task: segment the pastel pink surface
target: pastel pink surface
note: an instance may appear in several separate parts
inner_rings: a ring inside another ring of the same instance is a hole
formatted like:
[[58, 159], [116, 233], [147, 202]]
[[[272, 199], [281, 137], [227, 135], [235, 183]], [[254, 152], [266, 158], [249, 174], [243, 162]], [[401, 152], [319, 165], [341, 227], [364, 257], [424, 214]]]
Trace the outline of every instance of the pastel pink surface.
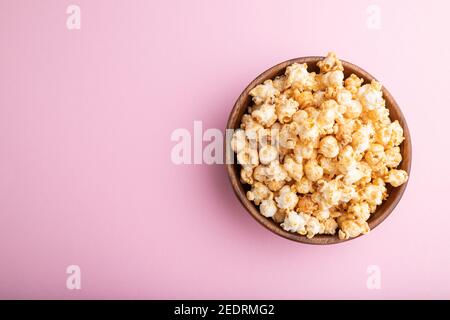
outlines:
[[[449, 173], [447, 169], [450, 153], [448, 120], [450, 113], [447, 104], [450, 44], [445, 40], [450, 26], [448, 1], [376, 1], [381, 10], [382, 26], [379, 31], [366, 28], [368, 1], [105, 1], [0, 1], [0, 298], [266, 298], [271, 299], [348, 298], [450, 298], [450, 239], [445, 229], [450, 222], [447, 204]], [[275, 236], [257, 224], [237, 201], [227, 180], [225, 169], [219, 165], [173, 165], [169, 153], [175, 144], [169, 138], [175, 128], [193, 129], [193, 120], [202, 120], [204, 128], [224, 128], [231, 106], [244, 87], [260, 72], [279, 62], [298, 56], [322, 55], [331, 50], [370, 72], [386, 85], [399, 103], [409, 124], [413, 143], [413, 167], [407, 191], [393, 214], [371, 234], [340, 245], [320, 247], [298, 244]], [[74, 263], [82, 269], [82, 290], [67, 290], [65, 268]], [[66, 29], [66, 7], [72, 3], [81, 7], [81, 30]], [[379, 265], [382, 275], [381, 290], [367, 290], [367, 266]]]

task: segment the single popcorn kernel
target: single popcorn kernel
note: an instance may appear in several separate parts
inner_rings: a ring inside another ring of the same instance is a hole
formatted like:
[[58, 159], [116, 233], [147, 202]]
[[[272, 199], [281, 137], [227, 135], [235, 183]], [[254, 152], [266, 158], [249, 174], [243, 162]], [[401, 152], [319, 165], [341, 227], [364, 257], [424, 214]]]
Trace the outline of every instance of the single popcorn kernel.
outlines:
[[339, 148], [338, 143], [335, 137], [331, 136], [326, 136], [321, 139], [320, 143], [319, 152], [323, 155], [328, 158], [332, 158], [336, 157], [339, 153]]
[[287, 155], [284, 159], [284, 165], [283, 163], [284, 168], [290, 177], [295, 180], [298, 181], [303, 177], [303, 167], [301, 163], [297, 163], [294, 159]]
[[264, 199], [266, 200], [262, 200], [260, 206], [260, 211], [262, 215], [268, 218], [272, 217], [276, 214], [278, 209], [274, 200], [270, 199]]
[[298, 201], [298, 197], [295, 192], [293, 192], [289, 186], [283, 186], [279, 192], [279, 196], [275, 198], [277, 205], [280, 209], [284, 209], [291, 210], [296, 206]]
[[303, 90], [312, 90], [316, 86], [315, 73], [309, 73], [307, 70], [307, 63], [302, 64], [294, 63], [286, 68], [286, 77], [287, 75], [286, 83], [287, 87], [294, 86], [298, 89]]
[[287, 231], [296, 232], [300, 232], [305, 229], [305, 226], [307, 221], [304, 216], [305, 215], [299, 214], [293, 211], [290, 211], [286, 216], [283, 223], [280, 225]]
[[294, 98], [298, 103], [300, 108], [303, 109], [310, 107], [314, 107], [315, 106], [315, 102], [313, 94], [311, 91], [305, 91], [301, 92], [297, 89], [295, 89], [294, 92]]
[[283, 124], [288, 123], [292, 121], [292, 117], [296, 112], [298, 109], [299, 103], [293, 99], [291, 98], [287, 98], [283, 95], [279, 100], [276, 106], [276, 115], [277, 117], [279, 122]]
[[386, 182], [390, 183], [393, 187], [397, 187], [403, 184], [407, 181], [408, 177], [407, 172], [403, 170], [391, 169], [393, 170], [390, 170], [386, 179]]
[[351, 74], [344, 82], [345, 84], [345, 88], [350, 91], [353, 95], [356, 95], [364, 80], [362, 78], [358, 78], [355, 74]]
[[258, 153], [256, 150], [249, 148], [244, 148], [244, 149], [240, 151], [237, 155], [237, 159], [239, 164], [243, 165], [256, 166], [259, 164], [259, 158]]
[[296, 181], [295, 186], [296, 189], [299, 194], [306, 194], [314, 192], [312, 181], [307, 178], [304, 176], [298, 181]]
[[304, 167], [304, 171], [306, 175], [309, 180], [314, 182], [322, 178], [323, 174], [323, 168], [318, 165], [317, 160], [313, 159], [307, 161]]
[[274, 98], [280, 94], [280, 93], [273, 85], [273, 84], [272, 80], [267, 80], [263, 83], [265, 84], [260, 84], [250, 91], [250, 95], [253, 97], [253, 101], [257, 104], [260, 104], [264, 102], [269, 100], [273, 100]]
[[294, 149], [297, 141], [298, 125], [298, 124], [294, 122], [292, 123], [283, 125], [279, 135], [279, 143], [281, 147], [288, 149]]
[[252, 167], [244, 166], [242, 168], [240, 173], [241, 181], [248, 184], [253, 184], [253, 171]]
[[265, 127], [269, 127], [274, 124], [277, 119], [275, 108], [276, 110], [275, 105], [265, 103], [253, 110], [251, 114], [253, 118]]
[[338, 218], [338, 224], [340, 229], [339, 234], [339, 238], [343, 240], [359, 236], [360, 234], [364, 234], [368, 233], [370, 229], [367, 222], [350, 214], [346, 214]]
[[385, 156], [386, 166], [392, 168], [394, 168], [398, 166], [402, 160], [402, 156], [400, 152], [400, 148], [398, 147], [394, 147], [385, 151]]
[[346, 104], [346, 110], [344, 114], [345, 117], [350, 119], [354, 119], [359, 117], [361, 114], [362, 110], [362, 106], [360, 102], [356, 100], [352, 100]]
[[384, 148], [382, 145], [378, 144], [372, 144], [369, 148], [369, 149], [366, 153], [364, 158], [369, 165], [374, 166], [385, 159], [385, 155]]
[[309, 72], [307, 64], [295, 63], [287, 67], [284, 74], [254, 87], [250, 92], [252, 103], [242, 117], [240, 128], [235, 131], [231, 139], [231, 149], [235, 152], [240, 169], [240, 180], [248, 186], [246, 197], [258, 207], [262, 216], [271, 219], [285, 230], [311, 238], [319, 234], [332, 235], [344, 240], [370, 232], [368, 222], [372, 215], [389, 195], [390, 186], [397, 188], [408, 181], [408, 172], [397, 168], [402, 163], [401, 144], [405, 139], [403, 129], [399, 121], [391, 121], [383, 95], [382, 85], [377, 81], [366, 82], [354, 74], [345, 78], [343, 64], [332, 51], [326, 57], [317, 63], [320, 73]]
[[296, 207], [296, 211], [298, 212], [302, 212], [310, 214], [312, 214], [316, 211], [318, 210], [318, 204], [316, 203], [312, 200], [310, 195], [307, 195], [300, 197]]
[[259, 151], [259, 161], [263, 164], [267, 165], [274, 161], [278, 158], [278, 152], [276, 147], [269, 145], [264, 145]]
[[248, 191], [246, 195], [249, 200], [254, 202], [258, 206], [262, 201], [273, 197], [273, 193], [269, 190], [269, 188], [262, 183], [258, 182], [256, 182], [252, 187], [251, 191]]
[[330, 52], [325, 58], [317, 63], [317, 66], [321, 69], [319, 70], [323, 73], [336, 70], [343, 71], [344, 69], [341, 62], [336, 56], [335, 52]]
[[322, 233], [324, 232], [324, 228], [323, 225], [321, 225], [318, 219], [314, 217], [311, 216], [307, 221], [306, 227], [307, 233], [307, 238], [309, 238], [309, 239], [313, 237], [317, 234]]
[[334, 235], [336, 232], [337, 227], [338, 229], [338, 225], [335, 219], [331, 218], [327, 218], [323, 223], [324, 227], [324, 229], [323, 233], [326, 234]]

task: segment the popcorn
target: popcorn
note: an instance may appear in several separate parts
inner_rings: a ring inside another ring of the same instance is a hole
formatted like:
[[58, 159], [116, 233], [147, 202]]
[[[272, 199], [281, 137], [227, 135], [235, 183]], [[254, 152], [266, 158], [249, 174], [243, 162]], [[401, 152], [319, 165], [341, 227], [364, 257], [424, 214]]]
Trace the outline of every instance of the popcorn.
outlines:
[[279, 76], [274, 79], [272, 83], [273, 87], [280, 92], [284, 90], [286, 87], [286, 76]]
[[339, 180], [337, 178], [330, 181], [320, 180], [319, 182], [318, 194], [317, 198], [319, 205], [323, 208], [330, 208], [336, 206], [340, 203], [342, 195], [342, 191], [340, 187]]
[[326, 219], [323, 223], [323, 233], [326, 234], [334, 235], [336, 232], [337, 227], [338, 229], [338, 225], [335, 219], [333, 218], [328, 218], [330, 219]]
[[341, 239], [348, 239], [369, 232], [368, 222], [377, 208], [388, 196], [387, 182], [394, 188], [404, 184], [409, 177], [406, 171], [397, 169], [402, 160], [400, 144], [404, 141], [403, 129], [398, 121], [391, 121], [385, 103], [381, 84], [375, 80], [367, 84], [360, 78], [353, 74], [344, 79], [343, 65], [334, 53], [329, 53], [327, 57], [317, 63], [320, 73], [308, 72], [306, 64], [293, 64], [287, 67], [284, 74], [257, 86], [249, 92], [254, 104], [248, 108], [248, 113], [243, 115], [240, 128], [236, 130], [231, 139], [231, 148], [236, 153], [238, 162], [241, 166], [240, 176], [243, 183], [251, 185], [245, 196], [257, 205], [262, 215], [278, 223], [285, 230], [311, 238], [318, 234], [336, 235]]
[[362, 104], [357, 100], [350, 100], [346, 105], [346, 110], [344, 114], [345, 117], [349, 119], [353, 119], [357, 118], [361, 115], [362, 111]]
[[357, 166], [358, 170], [362, 172], [363, 174], [363, 178], [358, 181], [361, 184], [366, 184], [370, 182], [371, 181], [372, 171], [371, 167], [365, 161], [362, 161], [358, 162], [356, 166]]
[[360, 234], [364, 234], [368, 233], [370, 229], [366, 221], [351, 214], [345, 214], [337, 219], [338, 225], [340, 229], [339, 232], [339, 238], [343, 240], [359, 236]]
[[318, 210], [318, 204], [316, 203], [312, 200], [310, 195], [306, 195], [301, 197], [300, 197], [296, 207], [296, 211], [298, 212], [302, 212], [310, 214], [312, 214]]
[[298, 193], [302, 194], [306, 194], [314, 192], [312, 181], [305, 177], [305, 176], [300, 179], [301, 180], [296, 181], [295, 186], [296, 189]]
[[309, 73], [307, 70], [307, 63], [301, 64], [294, 63], [286, 68], [286, 84], [288, 87], [293, 85], [297, 88], [303, 90], [312, 90], [316, 85], [315, 73]]
[[267, 186], [262, 183], [258, 182], [256, 182], [256, 183], [252, 185], [252, 187], [250, 191], [248, 191], [246, 195], [249, 200], [254, 202], [257, 206], [258, 205], [264, 200], [271, 198], [273, 198], [273, 194], [269, 189]]
[[352, 136], [352, 145], [356, 153], [362, 153], [367, 150], [370, 146], [370, 139], [373, 133], [373, 128], [369, 125], [362, 125], [361, 128], [354, 132]]
[[288, 186], [283, 186], [279, 192], [279, 196], [274, 198], [276, 199], [277, 204], [280, 209], [285, 209], [290, 210], [294, 209], [297, 204], [298, 200], [298, 197], [295, 192], [291, 190], [292, 189]]
[[402, 160], [402, 156], [400, 152], [400, 148], [398, 147], [393, 147], [391, 148], [386, 150], [385, 153], [385, 158], [386, 166], [390, 168], [394, 168], [398, 166]]
[[351, 185], [356, 183], [360, 180], [365, 176], [363, 172], [358, 168], [358, 165], [355, 161], [355, 163], [347, 168], [346, 173], [344, 177], [344, 183], [348, 185]]
[[320, 208], [319, 206], [319, 210], [315, 211], [312, 215], [316, 217], [321, 222], [326, 220], [329, 218], [330, 218], [331, 213], [330, 212], [330, 208]]
[[275, 97], [279, 95], [280, 94], [279, 90], [274, 87], [272, 80], [266, 80], [264, 83], [259, 85], [252, 89], [249, 93], [253, 98], [253, 100], [257, 105], [262, 103], [266, 101], [273, 101]]
[[295, 180], [298, 181], [303, 177], [303, 167], [301, 163], [297, 163], [292, 157], [288, 156], [284, 158], [284, 165], [283, 163], [284, 168], [290, 177]]
[[319, 128], [317, 122], [314, 120], [316, 119], [308, 118], [301, 121], [300, 122], [298, 126], [298, 134], [299, 136], [301, 141], [307, 143], [313, 142], [315, 140], [319, 137]]
[[356, 200], [358, 196], [354, 185], [350, 185], [343, 183], [342, 182], [340, 186], [341, 192], [341, 197], [340, 202], [343, 204], [348, 202], [352, 200]]
[[322, 178], [323, 174], [323, 168], [318, 165], [317, 160], [313, 159], [309, 160], [308, 160], [304, 166], [304, 171], [308, 179], [313, 182], [318, 180]]
[[237, 153], [241, 152], [246, 147], [248, 143], [246, 139], [245, 131], [241, 129], [237, 129], [234, 133], [231, 140], [231, 147], [234, 152]]
[[303, 108], [313, 107], [316, 105], [315, 100], [312, 92], [310, 91], [305, 91], [301, 92], [297, 89], [295, 89], [294, 92], [294, 98], [297, 102], [300, 108], [305, 109]]
[[320, 69], [321, 73], [325, 73], [331, 71], [340, 70], [338, 71], [343, 71], [344, 69], [341, 62], [336, 56], [335, 52], [330, 52], [325, 58], [317, 63], [317, 65]]
[[276, 115], [280, 123], [284, 124], [292, 121], [292, 117], [296, 112], [298, 109], [299, 103], [293, 99], [291, 98], [286, 98], [286, 96], [281, 96], [276, 106]]
[[307, 220], [307, 216], [303, 214], [299, 214], [294, 211], [290, 211], [285, 217], [284, 222], [280, 225], [282, 226], [284, 230], [292, 232], [304, 233]]
[[299, 127], [297, 123], [293, 122], [294, 123], [284, 124], [279, 134], [279, 140], [280, 146], [289, 149], [294, 149], [296, 144]]
[[378, 129], [374, 137], [376, 142], [384, 146], [388, 146], [391, 140], [392, 132], [392, 128], [389, 124], [388, 126], [385, 126]]
[[278, 158], [278, 151], [276, 147], [269, 145], [264, 145], [266, 146], [262, 146], [259, 151], [259, 161], [263, 164], [267, 165], [274, 161]]
[[325, 101], [325, 92], [323, 91], [316, 91], [315, 93], [314, 91], [313, 97], [315, 106], [318, 107]]
[[356, 95], [363, 82], [363, 80], [362, 78], [358, 78], [355, 74], [351, 74], [344, 82], [345, 84], [345, 88], [350, 91], [353, 95]]
[[368, 204], [373, 205], [380, 205], [384, 199], [384, 198], [387, 194], [386, 193], [386, 189], [384, 185], [378, 185], [371, 183], [367, 185], [366, 185], [362, 192], [362, 200], [367, 202]]
[[274, 124], [277, 119], [277, 115], [275, 111], [275, 105], [266, 103], [264, 103], [257, 108], [253, 110], [251, 114], [253, 118], [265, 127], [269, 127]]
[[372, 167], [374, 167], [379, 163], [385, 159], [386, 157], [383, 146], [379, 144], [371, 144], [368, 151], [365, 154], [364, 158], [368, 164]]
[[399, 145], [403, 142], [404, 138], [403, 133], [403, 128], [402, 128], [397, 120], [396, 120], [390, 124], [390, 127], [392, 131], [391, 135], [390, 144], [390, 145], [394, 146], [398, 146]]
[[328, 176], [330, 179], [334, 177], [332, 176], [335, 176], [338, 170], [337, 165], [337, 161], [334, 159], [328, 158], [323, 156], [319, 156], [318, 158], [319, 164], [323, 169], [324, 174], [328, 175]]
[[390, 170], [386, 178], [386, 182], [390, 183], [393, 187], [397, 187], [403, 184], [407, 181], [408, 177], [407, 172], [403, 170], [391, 169], [393, 170]]
[[371, 110], [379, 108], [384, 106], [384, 100], [382, 96], [381, 85], [378, 81], [372, 80], [371, 84], [367, 84], [362, 86], [358, 91], [358, 96], [359, 100], [365, 109], [366, 110]]
[[331, 71], [322, 75], [321, 80], [321, 82], [322, 86], [327, 87], [341, 87], [343, 86], [344, 74], [343, 72], [339, 70], [334, 70], [336, 71]]
[[273, 161], [268, 165], [270, 166], [265, 167], [265, 174], [268, 180], [277, 181], [283, 181], [288, 177], [287, 173], [283, 167], [282, 167], [278, 161]]
[[298, 143], [298, 141], [294, 148], [294, 155], [296, 159], [296, 160], [300, 162], [300, 159], [313, 159], [316, 153], [313, 143]]
[[244, 166], [250, 166], [254, 167], [258, 165], [259, 163], [259, 158], [257, 150], [255, 150], [251, 148], [246, 147], [238, 153], [237, 152], [237, 157], [238, 163]]
[[274, 192], [278, 191], [284, 186], [286, 182], [283, 180], [278, 180], [280, 181], [274, 180], [269, 180], [265, 182], [269, 189]]
[[309, 115], [305, 110], [299, 110], [293, 115], [292, 120], [295, 122], [300, 125], [305, 121], [308, 119]]
[[310, 216], [308, 220], [307, 221], [306, 228], [307, 234], [307, 238], [311, 238], [315, 236], [314, 235], [325, 232], [324, 231], [324, 226], [320, 224], [319, 220], [317, 218]]
[[257, 142], [260, 148], [267, 145], [276, 146], [278, 142], [279, 138], [279, 130], [274, 129], [270, 128], [263, 128], [265, 129], [261, 129], [256, 133], [258, 133]]
[[348, 212], [356, 217], [366, 221], [369, 219], [370, 215], [370, 208], [367, 202], [361, 202], [359, 203], [354, 203], [349, 206], [348, 211]]
[[277, 213], [278, 209], [274, 200], [272, 199], [265, 199], [263, 200], [262, 200], [260, 205], [259, 208], [262, 215], [268, 218], [272, 217]]
[[339, 153], [339, 148], [338, 143], [335, 137], [331, 136], [324, 136], [320, 141], [319, 152], [323, 155], [328, 158], [332, 158], [336, 157]]
[[317, 121], [322, 133], [329, 133], [329, 132], [333, 127], [335, 123], [336, 118], [337, 118], [339, 106], [336, 101], [332, 100], [325, 100], [321, 105], [321, 109], [318, 116]]
[[266, 166], [262, 165], [259, 165], [255, 167], [252, 173], [255, 180], [259, 182], [265, 182], [267, 181]]
[[253, 184], [253, 167], [243, 166], [240, 173], [241, 181], [244, 183], [249, 184]]
[[241, 128], [245, 130], [246, 139], [256, 141], [258, 136], [258, 131], [264, 127], [251, 117], [251, 115], [245, 114], [242, 119]]
[[335, 134], [336, 138], [340, 142], [342, 146], [345, 146], [352, 142], [352, 134], [354, 130], [355, 125], [355, 121], [352, 119], [347, 119], [343, 118], [338, 121], [337, 127], [337, 131]]
[[367, 112], [360, 117], [366, 122], [370, 121], [374, 123], [378, 123], [382, 125], [385, 125], [390, 123], [389, 114], [389, 110], [383, 107], [376, 108], [376, 109], [365, 111]]
[[349, 104], [353, 101], [357, 101], [356, 100], [352, 100], [352, 94], [349, 90], [342, 88], [340, 88], [337, 92], [335, 98], [338, 104], [343, 106], [347, 106]]
[[350, 145], [346, 145], [340, 152], [338, 156], [338, 167], [341, 173], [346, 174], [350, 169], [356, 165], [355, 155], [353, 149]]

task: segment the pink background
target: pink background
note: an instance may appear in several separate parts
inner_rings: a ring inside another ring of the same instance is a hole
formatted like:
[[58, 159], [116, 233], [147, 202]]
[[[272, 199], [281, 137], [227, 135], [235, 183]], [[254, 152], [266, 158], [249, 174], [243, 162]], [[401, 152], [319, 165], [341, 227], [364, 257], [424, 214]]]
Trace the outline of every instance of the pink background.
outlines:
[[[450, 25], [448, 1], [377, 1], [382, 13], [382, 30], [371, 30], [366, 27], [368, 1], [91, 1], [23, 1], [0, 1], [0, 298], [294, 298], [450, 298], [449, 211], [449, 103], [450, 45], [447, 39]], [[324, 54], [330, 50], [371, 72], [386, 85], [402, 107], [413, 138], [413, 166], [408, 189], [394, 213], [371, 234], [344, 244], [324, 247], [303, 245], [280, 238], [262, 228], [246, 213], [233, 194], [221, 165], [173, 165], [170, 158], [172, 131], [180, 127], [193, 131], [193, 120], [202, 120], [204, 128], [224, 128], [230, 108], [244, 87], [260, 72], [279, 62], [293, 57]], [[82, 267], [82, 290], [66, 289], [66, 266], [74, 264]], [[81, 7], [81, 30], [66, 29], [66, 7], [72, 3]], [[367, 290], [367, 266], [379, 265], [382, 275], [382, 290]]]

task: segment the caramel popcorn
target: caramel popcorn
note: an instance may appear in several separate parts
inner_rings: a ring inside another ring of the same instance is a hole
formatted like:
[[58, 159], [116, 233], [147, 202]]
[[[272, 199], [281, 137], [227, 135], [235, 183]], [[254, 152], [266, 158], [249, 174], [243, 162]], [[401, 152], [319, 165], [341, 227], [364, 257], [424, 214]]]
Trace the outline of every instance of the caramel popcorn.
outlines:
[[386, 183], [397, 188], [409, 179], [406, 171], [397, 169], [402, 160], [400, 146], [404, 139], [403, 129], [398, 121], [391, 121], [386, 107], [381, 84], [375, 80], [367, 84], [353, 73], [345, 79], [343, 65], [334, 53], [329, 53], [325, 58], [317, 63], [320, 73], [308, 72], [308, 65], [294, 63], [286, 68], [285, 74], [264, 82], [250, 91], [253, 103], [243, 117], [240, 128], [235, 131], [231, 140], [231, 149], [236, 153], [238, 162], [241, 166], [241, 181], [251, 186], [246, 196], [258, 206], [262, 215], [272, 219], [287, 231], [301, 234], [309, 238], [319, 234], [338, 235], [340, 239], [346, 239], [370, 232], [368, 221], [379, 205], [389, 196]]

